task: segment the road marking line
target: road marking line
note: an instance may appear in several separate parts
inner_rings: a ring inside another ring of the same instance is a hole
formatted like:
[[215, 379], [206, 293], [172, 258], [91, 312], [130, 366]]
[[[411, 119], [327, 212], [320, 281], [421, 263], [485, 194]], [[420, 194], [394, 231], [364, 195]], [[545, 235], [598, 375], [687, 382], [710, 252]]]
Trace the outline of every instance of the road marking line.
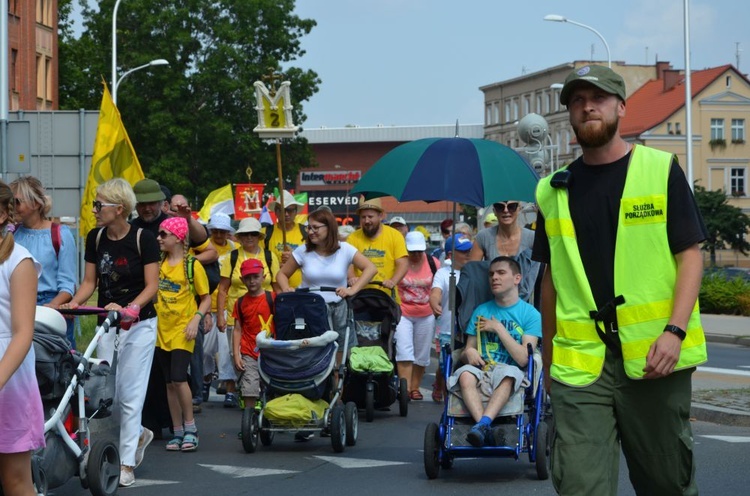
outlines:
[[729, 369], [710, 367], [704, 367], [700, 366], [696, 368], [700, 372], [729, 375], [735, 375], [747, 377], [750, 377], [750, 371], [739, 370], [733, 369]]
[[236, 478], [242, 478], [272, 475], [289, 474], [298, 473], [298, 471], [294, 471], [275, 469], [267, 469], [247, 467], [220, 465], [202, 464], [197, 464], [216, 472]]
[[408, 464], [410, 462], [397, 462], [368, 459], [361, 459], [340, 457], [318, 456], [314, 456], [314, 457], [336, 465], [344, 469], [361, 468], [367, 468], [387, 466], [400, 465]]
[[144, 479], [142, 478], [137, 478], [134, 487], [156, 486], [157, 485], [177, 484], [183, 482], [181, 481], [159, 480]]
[[731, 443], [750, 443], [750, 436], [732, 436], [710, 435], [702, 435], [699, 437], [703, 437]]

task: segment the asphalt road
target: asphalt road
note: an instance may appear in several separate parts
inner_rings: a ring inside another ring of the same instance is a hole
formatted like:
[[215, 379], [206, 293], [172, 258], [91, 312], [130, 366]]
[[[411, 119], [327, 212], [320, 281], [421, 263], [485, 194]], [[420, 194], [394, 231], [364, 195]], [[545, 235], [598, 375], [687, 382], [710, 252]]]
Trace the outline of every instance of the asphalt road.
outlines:
[[[136, 496], [165, 496], [239, 494], [295, 495], [299, 494], [366, 495], [397, 494], [422, 495], [483, 494], [555, 495], [551, 482], [537, 480], [535, 467], [526, 459], [458, 459], [452, 470], [441, 470], [439, 479], [429, 481], [424, 474], [422, 446], [426, 424], [439, 420], [442, 408], [431, 401], [427, 387], [434, 379], [427, 375], [423, 384], [426, 401], [411, 401], [408, 418], [399, 417], [395, 403], [389, 412], [376, 412], [374, 422], [368, 423], [360, 418], [358, 443], [339, 454], [333, 452], [329, 438], [316, 437], [305, 443], [294, 442], [291, 435], [277, 435], [271, 447], [259, 446], [257, 453], [246, 454], [237, 438], [242, 414], [236, 409], [223, 409], [220, 397], [214, 395], [197, 418], [200, 435], [200, 449], [195, 453], [171, 453], [164, 450], [166, 440], [155, 440], [148, 450], [143, 464], [136, 472], [137, 484], [130, 488], [120, 488], [121, 493]], [[750, 450], [750, 428], [725, 426], [695, 421], [694, 432], [696, 443], [697, 478], [702, 494], [745, 494], [750, 483], [750, 472], [746, 469]], [[739, 368], [748, 349], [723, 345], [719, 351], [714, 350], [711, 366]], [[60, 496], [89, 495], [74, 478], [64, 486], [48, 493]], [[634, 495], [627, 478], [627, 469], [623, 460], [620, 477], [620, 495]]]

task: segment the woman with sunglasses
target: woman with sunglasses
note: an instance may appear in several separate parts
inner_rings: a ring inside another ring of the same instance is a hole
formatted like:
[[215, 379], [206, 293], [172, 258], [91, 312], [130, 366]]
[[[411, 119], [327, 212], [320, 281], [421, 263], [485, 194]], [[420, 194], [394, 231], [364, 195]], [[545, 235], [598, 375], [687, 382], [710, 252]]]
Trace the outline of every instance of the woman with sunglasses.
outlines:
[[[74, 293], [77, 280], [76, 271], [77, 248], [72, 232], [65, 226], [54, 224], [48, 217], [52, 206], [50, 198], [38, 178], [31, 176], [23, 176], [13, 181], [10, 186], [13, 193], [15, 221], [19, 222], [14, 233], [15, 242], [25, 247], [42, 266], [42, 272], [38, 281], [37, 304], [55, 308], [59, 305], [70, 301]], [[75, 349], [74, 319], [67, 320], [67, 337], [70, 343], [71, 349]]]
[[534, 241], [534, 231], [523, 227], [517, 222], [521, 202], [515, 201], [504, 201], [493, 204], [493, 209], [498, 221], [497, 225], [481, 230], [476, 236], [470, 255], [470, 261], [491, 260], [498, 256], [509, 256], [515, 259], [521, 267], [523, 278], [519, 288], [519, 295], [521, 299], [528, 302], [532, 298], [534, 291], [534, 286], [539, 270], [540, 264], [531, 260], [531, 252]]
[[[219, 331], [226, 332], [230, 354], [233, 350], [232, 346], [233, 332], [235, 322], [232, 313], [236, 301], [247, 292], [247, 288], [242, 279], [240, 268], [244, 261], [251, 258], [260, 260], [263, 265], [265, 277], [262, 286], [265, 291], [277, 291], [278, 287], [275, 281], [275, 277], [279, 272], [279, 260], [271, 250], [261, 248], [260, 243], [265, 237], [260, 223], [257, 219], [250, 217], [242, 220], [234, 235], [240, 245], [237, 249], [224, 255], [219, 259], [220, 265], [220, 282], [218, 287], [216, 320]], [[223, 407], [232, 408], [238, 405], [235, 380], [225, 380], [226, 393]]]
[[120, 312], [124, 323], [131, 320], [132, 324], [126, 332], [108, 332], [100, 340], [97, 347], [97, 357], [112, 363], [117, 338], [118, 358], [116, 376], [115, 413], [119, 415], [120, 433], [119, 449], [121, 462], [120, 485], [126, 487], [135, 483], [133, 470], [142, 462], [144, 450], [153, 434], [141, 428], [141, 417], [153, 359], [156, 340], [156, 313], [153, 301], [158, 289], [160, 252], [156, 239], [150, 231], [133, 227], [127, 221], [135, 207], [136, 197], [130, 184], [122, 178], [115, 178], [97, 186], [93, 210], [97, 228], [91, 230], [86, 237], [84, 278], [71, 301], [59, 307], [73, 309], [85, 304], [96, 290], [98, 294], [97, 306]]
[[[308, 238], [305, 244], [296, 248], [289, 259], [282, 267], [277, 277], [277, 282], [281, 291], [286, 292], [294, 290], [288, 281], [299, 270], [301, 274], [301, 288], [320, 286], [337, 288], [335, 293], [329, 291], [320, 293], [327, 303], [329, 320], [333, 331], [339, 332], [339, 351], [337, 356], [339, 364], [343, 356], [345, 333], [349, 328], [349, 349], [355, 346], [357, 342], [352, 323], [348, 321], [348, 310], [345, 298], [354, 295], [370, 282], [377, 272], [375, 265], [366, 257], [350, 244], [338, 241], [338, 225], [332, 213], [323, 209], [318, 209], [309, 214], [307, 228]], [[347, 271], [351, 264], [363, 273], [352, 287], [347, 287]]]

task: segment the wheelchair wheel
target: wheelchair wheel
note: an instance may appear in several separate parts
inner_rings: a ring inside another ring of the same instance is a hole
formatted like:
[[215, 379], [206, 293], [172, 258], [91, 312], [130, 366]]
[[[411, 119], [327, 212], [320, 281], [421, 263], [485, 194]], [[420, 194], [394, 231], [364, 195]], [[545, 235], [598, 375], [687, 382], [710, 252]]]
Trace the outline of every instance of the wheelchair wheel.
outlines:
[[345, 416], [344, 407], [339, 404], [332, 409], [330, 420], [331, 438], [332, 445], [334, 452], [339, 453], [343, 452], [345, 448], [346, 440]]
[[371, 423], [374, 419], [375, 403], [375, 396], [374, 385], [371, 381], [366, 384], [365, 401], [365, 407], [366, 421]]
[[356, 445], [358, 434], [358, 412], [356, 404], [353, 402], [347, 402], [344, 410], [346, 429], [346, 446], [352, 446]]
[[424, 468], [428, 479], [435, 479], [438, 477], [440, 469], [439, 456], [440, 446], [439, 429], [438, 425], [434, 423], [429, 423], [426, 428], [424, 440]]
[[274, 432], [270, 430], [271, 425], [267, 418], [264, 417], [262, 421], [261, 427], [259, 430], [259, 437], [260, 441], [263, 446], [269, 446], [272, 444], [274, 437]]
[[243, 448], [246, 453], [254, 453], [257, 448], [259, 435], [258, 430], [258, 416], [254, 410], [244, 409], [242, 415], [242, 421], [241, 425], [242, 441]]
[[536, 435], [534, 440], [535, 446], [535, 460], [537, 475], [540, 480], [547, 480], [549, 477], [549, 473], [548, 456], [550, 448], [550, 439], [549, 426], [546, 421], [543, 420], [538, 423]]
[[406, 417], [408, 414], [408, 410], [409, 396], [408, 391], [407, 382], [405, 378], [400, 378], [399, 383], [399, 390], [398, 394], [399, 404], [399, 413], [401, 417]]
[[114, 496], [117, 492], [119, 483], [120, 469], [120, 458], [117, 446], [113, 443], [108, 441], [102, 441], [100, 442], [94, 442], [89, 456], [86, 470], [87, 474], [87, 481], [90, 487], [90, 491], [93, 496]]

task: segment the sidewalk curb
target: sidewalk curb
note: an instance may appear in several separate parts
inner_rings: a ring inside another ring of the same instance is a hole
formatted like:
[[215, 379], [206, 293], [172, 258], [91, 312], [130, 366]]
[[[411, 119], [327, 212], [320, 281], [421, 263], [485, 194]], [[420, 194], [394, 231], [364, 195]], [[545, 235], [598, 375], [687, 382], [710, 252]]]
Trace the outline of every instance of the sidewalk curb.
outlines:
[[701, 421], [709, 422], [724, 425], [750, 427], [750, 414], [742, 411], [710, 405], [698, 403], [692, 403], [691, 408], [691, 418]]
[[750, 347], [750, 336], [739, 336], [735, 335], [706, 332], [705, 335], [707, 342], [738, 345]]

